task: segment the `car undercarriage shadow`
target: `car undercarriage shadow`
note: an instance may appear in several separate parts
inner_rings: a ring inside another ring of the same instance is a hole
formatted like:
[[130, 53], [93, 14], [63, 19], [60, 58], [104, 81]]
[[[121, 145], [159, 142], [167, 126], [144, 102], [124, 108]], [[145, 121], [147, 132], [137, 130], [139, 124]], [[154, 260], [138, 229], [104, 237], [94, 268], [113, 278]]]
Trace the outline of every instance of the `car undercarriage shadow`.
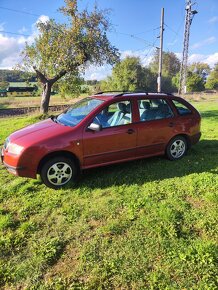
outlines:
[[122, 185], [143, 184], [147, 182], [162, 180], [177, 177], [182, 177], [194, 173], [200, 173], [205, 172], [218, 173], [218, 140], [202, 140], [188, 151], [187, 155], [180, 160], [174, 162], [167, 160], [164, 156], [148, 158], [109, 166], [86, 170], [84, 171], [80, 180], [77, 186], [81, 188], [84, 187], [92, 189], [109, 187], [115, 185], [117, 186]]

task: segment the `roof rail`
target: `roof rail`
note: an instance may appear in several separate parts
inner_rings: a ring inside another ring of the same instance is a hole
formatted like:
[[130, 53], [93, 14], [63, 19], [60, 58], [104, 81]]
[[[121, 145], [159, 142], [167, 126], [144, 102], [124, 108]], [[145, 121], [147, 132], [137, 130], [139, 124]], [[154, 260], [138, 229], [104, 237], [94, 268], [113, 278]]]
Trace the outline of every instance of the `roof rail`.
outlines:
[[162, 92], [150, 92], [152, 93], [159, 94], [172, 95], [174, 94], [167, 92], [160, 91]]
[[142, 91], [129, 91], [127, 92], [123, 92], [114, 96], [115, 97], [121, 96], [125, 94], [133, 94], [142, 93], [148, 95], [148, 92]]
[[101, 91], [94, 94], [97, 95], [107, 93], [126, 93], [126, 92], [118, 90], [110, 90], [112, 91], [108, 90], [109, 91]]
[[151, 94], [160, 94], [169, 95], [173, 96], [173, 94], [168, 92], [148, 92], [140, 90], [132, 91], [125, 91], [113, 90], [109, 91], [111, 90], [107, 91], [101, 91], [94, 94], [97, 95], [98, 95], [106, 93], [118, 93], [114, 95], [114, 97], [123, 96], [121, 95], [128, 94], [132, 94], [136, 93], [134, 94], [140, 93], [148, 95]]

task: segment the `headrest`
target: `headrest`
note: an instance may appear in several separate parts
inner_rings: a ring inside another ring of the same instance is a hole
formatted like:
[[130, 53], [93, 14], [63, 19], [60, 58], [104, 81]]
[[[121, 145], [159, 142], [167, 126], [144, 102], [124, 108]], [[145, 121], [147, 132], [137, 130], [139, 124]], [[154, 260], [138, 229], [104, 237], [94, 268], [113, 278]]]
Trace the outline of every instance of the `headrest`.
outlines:
[[143, 108], [147, 110], [150, 109], [150, 103], [146, 101], [147, 102], [141, 102], [142, 109]]
[[127, 114], [131, 113], [131, 104], [129, 102], [126, 106], [126, 113], [129, 113]]
[[118, 108], [121, 112], [126, 113], [126, 104], [124, 103], [118, 103]]

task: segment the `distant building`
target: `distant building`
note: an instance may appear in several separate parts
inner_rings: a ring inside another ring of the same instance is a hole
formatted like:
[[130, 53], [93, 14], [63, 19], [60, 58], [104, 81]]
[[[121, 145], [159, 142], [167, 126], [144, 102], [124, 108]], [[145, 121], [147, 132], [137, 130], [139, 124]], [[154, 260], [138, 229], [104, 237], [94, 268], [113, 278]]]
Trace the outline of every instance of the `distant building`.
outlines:
[[5, 89], [0, 89], [0, 97], [7, 97], [7, 90]]
[[33, 96], [35, 91], [37, 90], [37, 87], [12, 87], [9, 86], [8, 90], [7, 88], [7, 96]]

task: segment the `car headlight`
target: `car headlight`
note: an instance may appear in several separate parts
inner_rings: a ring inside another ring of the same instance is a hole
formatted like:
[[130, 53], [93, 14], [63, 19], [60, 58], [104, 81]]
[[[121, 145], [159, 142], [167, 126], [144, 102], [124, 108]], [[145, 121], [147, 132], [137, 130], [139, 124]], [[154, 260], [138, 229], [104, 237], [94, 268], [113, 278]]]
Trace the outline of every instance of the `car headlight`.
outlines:
[[8, 137], [5, 141], [3, 148], [6, 150], [10, 142], [10, 141]]
[[19, 155], [22, 151], [24, 147], [21, 146], [16, 144], [10, 143], [9, 142], [8, 149], [8, 153], [16, 155]]

